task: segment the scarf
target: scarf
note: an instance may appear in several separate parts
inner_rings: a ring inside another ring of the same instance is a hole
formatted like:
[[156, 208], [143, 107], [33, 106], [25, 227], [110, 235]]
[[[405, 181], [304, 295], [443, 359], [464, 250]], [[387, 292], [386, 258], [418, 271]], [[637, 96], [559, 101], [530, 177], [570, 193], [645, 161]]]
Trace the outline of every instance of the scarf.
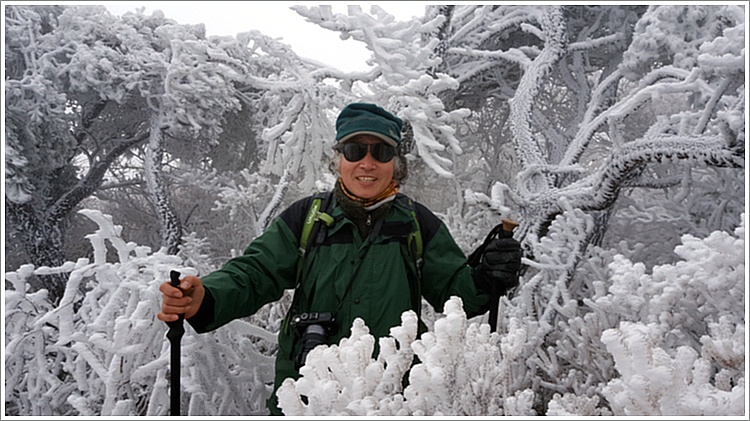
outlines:
[[[339, 179], [334, 189], [334, 193], [339, 204], [345, 213], [355, 224], [361, 236], [364, 238], [368, 236], [372, 230], [374, 225], [373, 221], [376, 221], [384, 217], [390, 210], [390, 204], [395, 198], [398, 191], [398, 184], [394, 182], [381, 194], [377, 198], [367, 199], [360, 198], [353, 194], [345, 188], [343, 182]], [[370, 204], [366, 208], [364, 204]]]
[[343, 194], [349, 199], [361, 205], [365, 210], [369, 211], [374, 209], [389, 201], [393, 200], [398, 192], [400, 187], [396, 180], [392, 180], [388, 187], [382, 192], [373, 198], [367, 199], [360, 198], [349, 191], [345, 186], [341, 178], [338, 179], [338, 184]]

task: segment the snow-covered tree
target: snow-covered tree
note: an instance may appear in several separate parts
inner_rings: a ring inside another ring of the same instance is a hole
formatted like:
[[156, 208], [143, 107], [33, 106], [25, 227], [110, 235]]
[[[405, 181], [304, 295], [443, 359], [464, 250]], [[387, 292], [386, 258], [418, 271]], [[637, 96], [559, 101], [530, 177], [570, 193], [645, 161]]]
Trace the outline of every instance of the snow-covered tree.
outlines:
[[[5, 389], [6, 415], [119, 415], [166, 415], [169, 411], [168, 379], [169, 365], [169, 344], [164, 337], [168, 327], [154, 317], [161, 307], [158, 287], [173, 269], [195, 274], [200, 266], [184, 267], [182, 263], [203, 262], [201, 243], [188, 238], [179, 256], [152, 251], [147, 247], [124, 241], [120, 235], [122, 227], [113, 224], [110, 217], [97, 211], [83, 210], [82, 214], [96, 223], [98, 229], [87, 237], [93, 248], [93, 259], [84, 258], [55, 267], [35, 267], [29, 264], [4, 276], [10, 287], [5, 292]], [[186, 414], [223, 415], [230, 413], [250, 415], [266, 413], [265, 400], [273, 374], [272, 357], [268, 355], [275, 341], [275, 334], [247, 321], [235, 321], [229, 328], [205, 335], [196, 335], [186, 323], [187, 334], [182, 339], [182, 384], [186, 393], [183, 405]], [[30, 276], [57, 272], [67, 278], [65, 293], [57, 306], [52, 304], [46, 291], [30, 292], [28, 282]], [[108, 259], [109, 251], [114, 252], [115, 259]], [[83, 286], [88, 292], [84, 295], [81, 291]]]
[[[178, 25], [157, 13], [150, 17], [131, 14], [122, 19], [112, 16], [101, 6], [71, 8], [34, 6], [9, 6], [6, 10], [6, 47], [9, 71], [5, 81], [6, 115], [6, 207], [10, 224], [20, 233], [30, 260], [39, 265], [59, 266], [64, 260], [64, 235], [67, 220], [78, 204], [100, 188], [109, 169], [137, 145], [146, 144], [144, 164], [146, 179], [162, 224], [163, 245], [174, 254], [182, 233], [179, 220], [174, 214], [161, 170], [164, 136], [178, 136], [195, 141], [198, 135], [216, 136], [221, 130], [219, 122], [224, 112], [237, 108], [239, 102], [231, 84], [235, 69], [208, 60], [211, 55], [222, 56], [221, 45], [211, 45], [205, 39], [202, 28]], [[64, 284], [53, 276], [45, 285], [55, 298], [61, 295]]]
[[[586, 211], [608, 211], [625, 188], [642, 187], [692, 186], [701, 183], [688, 171], [671, 174], [660, 171], [660, 164], [684, 161], [691, 167], [744, 168], [744, 12], [740, 6], [495, 6], [446, 6], [429, 8], [427, 17], [442, 16], [447, 20], [438, 34], [446, 45], [438, 51], [443, 59], [438, 68], [461, 82], [459, 90], [446, 92], [446, 102], [486, 112], [485, 107], [503, 110], [493, 132], [483, 134], [497, 144], [508, 138], [516, 151], [512, 160], [519, 171], [514, 179], [492, 181], [510, 185], [502, 202], [517, 211], [522, 223], [520, 236], [533, 243], [561, 210], [561, 197]], [[606, 231], [606, 223], [598, 223], [592, 240]], [[736, 212], [730, 227], [738, 222]], [[497, 160], [498, 154], [483, 159]]]
[[[63, 34], [55, 31], [59, 19], [66, 17], [62, 7], [44, 7], [34, 8], [10, 6], [5, 9], [5, 52], [6, 56], [5, 103], [5, 163], [6, 170], [5, 193], [7, 225], [17, 231], [30, 261], [38, 265], [60, 266], [65, 260], [63, 238], [69, 215], [78, 203], [92, 193], [100, 184], [109, 166], [130, 148], [146, 140], [146, 133], [137, 121], [131, 119], [133, 115], [143, 115], [138, 102], [124, 103], [123, 79], [113, 70], [119, 64], [114, 57], [103, 55], [89, 67], [82, 65], [82, 57], [91, 57], [97, 48], [104, 49], [102, 40], [97, 44], [88, 31], [79, 32], [78, 39], [68, 39], [74, 32]], [[42, 278], [42, 284], [55, 297], [61, 297], [64, 284], [53, 275]]]
[[[283, 193], [291, 181], [299, 179], [302, 191], [310, 191], [321, 172], [320, 160], [330, 153], [325, 133], [330, 132], [327, 111], [336, 95], [334, 88], [317, 87], [324, 76], [314, 76], [315, 64], [303, 64], [286, 46], [252, 30], [234, 37], [206, 37], [203, 25], [179, 25], [158, 11], [149, 16], [131, 12], [118, 19], [100, 6], [73, 7], [9, 6], [6, 10], [6, 42], [8, 69], [6, 82], [6, 207], [9, 225], [24, 244], [28, 260], [38, 265], [58, 266], [65, 260], [65, 234], [70, 216], [82, 201], [102, 190], [131, 189], [118, 194], [102, 194], [128, 202], [134, 191], [153, 207], [160, 243], [170, 253], [176, 253], [184, 231], [181, 225], [188, 211], [176, 210], [174, 189], [180, 184], [192, 185], [191, 180], [176, 182], [196, 168], [209, 174], [214, 165], [226, 170], [227, 156], [246, 156], [242, 163], [255, 162], [253, 166], [276, 178], [270, 181]], [[64, 279], [47, 275], [41, 285], [59, 299], [64, 288]], [[250, 129], [263, 135], [244, 136]], [[225, 135], [225, 124], [234, 131]]]
[[456, 137], [453, 125], [468, 115], [468, 110], [447, 111], [439, 98], [439, 93], [459, 87], [456, 80], [444, 74], [432, 74], [428, 71], [439, 63], [432, 54], [437, 45], [437, 39], [424, 43], [420, 41], [436, 30], [442, 19], [422, 22], [416, 20], [398, 21], [379, 6], [373, 5], [369, 13], [362, 11], [361, 6], [349, 6], [347, 15], [332, 13], [331, 6], [295, 6], [295, 10], [312, 22], [325, 28], [341, 32], [343, 38], [350, 38], [364, 43], [373, 54], [368, 63], [373, 67], [366, 75], [351, 74], [344, 77], [341, 83], [343, 88], [352, 90], [361, 99], [378, 103], [402, 117], [408, 123], [413, 134], [414, 145], [410, 152], [435, 173], [442, 177], [451, 178], [451, 156], [461, 153], [460, 142]]

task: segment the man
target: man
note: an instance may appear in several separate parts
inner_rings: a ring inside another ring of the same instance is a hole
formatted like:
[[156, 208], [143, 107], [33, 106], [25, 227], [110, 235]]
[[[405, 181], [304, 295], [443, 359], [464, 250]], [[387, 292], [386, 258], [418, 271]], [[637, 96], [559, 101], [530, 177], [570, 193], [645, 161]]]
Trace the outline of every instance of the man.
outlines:
[[[285, 289], [295, 289], [292, 306], [279, 332], [279, 348], [276, 359], [275, 391], [286, 377], [297, 378], [309, 347], [318, 343], [334, 344], [348, 335], [354, 318], [362, 318], [375, 338], [387, 336], [391, 327], [399, 325], [401, 313], [410, 309], [420, 314], [422, 296], [439, 312], [451, 295], [462, 297], [466, 314], [471, 317], [487, 311], [490, 301], [490, 291], [495, 286], [504, 292], [517, 285], [521, 254], [519, 243], [511, 238], [497, 239], [486, 250], [491, 256], [474, 268], [468, 266], [466, 258], [443, 223], [430, 210], [398, 192], [406, 173], [406, 160], [397, 150], [401, 143], [402, 120], [375, 104], [353, 103], [343, 108], [336, 122], [336, 172], [340, 175], [333, 191], [320, 207], [320, 213], [308, 214], [316, 198], [312, 196], [297, 201], [273, 220], [267, 230], [249, 245], [243, 255], [230, 260], [220, 269], [203, 277], [186, 276], [177, 289], [166, 282], [159, 287], [164, 300], [158, 318], [166, 322], [177, 320], [182, 313], [198, 333], [213, 330], [236, 318], [252, 315], [265, 304], [280, 299]], [[307, 251], [300, 254], [300, 240], [308, 222], [316, 216], [322, 220]], [[280, 414], [274, 393], [268, 402], [271, 413]]]

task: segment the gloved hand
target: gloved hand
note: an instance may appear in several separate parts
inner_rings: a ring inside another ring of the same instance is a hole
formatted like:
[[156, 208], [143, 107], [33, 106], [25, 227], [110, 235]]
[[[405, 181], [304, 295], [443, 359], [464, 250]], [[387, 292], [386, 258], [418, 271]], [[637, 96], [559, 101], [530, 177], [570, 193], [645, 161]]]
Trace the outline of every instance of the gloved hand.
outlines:
[[502, 295], [519, 284], [519, 272], [521, 265], [522, 250], [519, 242], [511, 237], [506, 238], [497, 238], [492, 240], [486, 247], [479, 263], [474, 271], [474, 280], [477, 288], [491, 295], [495, 294]]

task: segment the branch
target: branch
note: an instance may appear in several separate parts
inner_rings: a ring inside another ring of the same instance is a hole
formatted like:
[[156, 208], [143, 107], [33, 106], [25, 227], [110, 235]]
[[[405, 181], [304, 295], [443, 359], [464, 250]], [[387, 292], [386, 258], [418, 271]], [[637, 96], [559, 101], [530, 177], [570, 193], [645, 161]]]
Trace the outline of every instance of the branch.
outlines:
[[577, 201], [583, 210], [603, 210], [610, 206], [615, 201], [619, 191], [631, 175], [632, 171], [646, 164], [678, 160], [718, 167], [738, 168], [744, 168], [744, 146], [732, 149], [724, 148], [716, 145], [723, 145], [724, 141], [720, 135], [697, 138], [686, 136], [663, 137], [636, 141], [626, 145], [612, 155], [600, 173], [599, 181], [585, 194], [589, 199]]
[[138, 181], [133, 181], [113, 183], [103, 184], [99, 186], [98, 190], [100, 191], [113, 190], [117, 190], [130, 187], [139, 187], [143, 185], [143, 180], [136, 180]]
[[[541, 22], [546, 38], [545, 44], [541, 54], [527, 68], [522, 77], [515, 95], [510, 101], [510, 114], [509, 118], [515, 142], [515, 152], [523, 166], [544, 163], [543, 155], [538, 141], [534, 138], [530, 118], [533, 105], [543, 80], [550, 72], [554, 64], [558, 62], [565, 52], [566, 36], [564, 19], [560, 7], [543, 7]], [[538, 181], [547, 187], [540, 187], [540, 191], [552, 186], [551, 180], [544, 179]]]
[[724, 138], [720, 135], [698, 137], [684, 135], [669, 137], [665, 136], [654, 138], [643, 139], [628, 144], [614, 152], [598, 172], [563, 189], [553, 190], [525, 200], [521, 207], [527, 215], [526, 219], [538, 221], [524, 228], [524, 232], [539, 232], [540, 227], [571, 206], [584, 211], [598, 211], [607, 210], [616, 200], [621, 189], [625, 187], [632, 187], [632, 181], [648, 164], [678, 161], [719, 167], [744, 169], [744, 142], [732, 148], [724, 148]]
[[676, 186], [681, 184], [685, 176], [679, 175], [681, 176], [672, 176], [664, 178], [642, 179], [628, 181], [624, 183], [622, 187], [630, 188], [634, 188], [663, 189]]
[[142, 133], [130, 139], [125, 140], [116, 146], [104, 157], [98, 162], [92, 165], [88, 173], [73, 188], [62, 195], [51, 208], [49, 214], [51, 219], [62, 218], [72, 211], [73, 208], [84, 199], [92, 194], [101, 184], [104, 176], [114, 160], [132, 147], [148, 139], [148, 133]]
[[700, 119], [695, 128], [694, 134], [699, 135], [705, 131], [709, 120], [715, 112], [720, 100], [726, 92], [731, 83], [733, 78], [725, 77], [721, 82], [706, 105]]

